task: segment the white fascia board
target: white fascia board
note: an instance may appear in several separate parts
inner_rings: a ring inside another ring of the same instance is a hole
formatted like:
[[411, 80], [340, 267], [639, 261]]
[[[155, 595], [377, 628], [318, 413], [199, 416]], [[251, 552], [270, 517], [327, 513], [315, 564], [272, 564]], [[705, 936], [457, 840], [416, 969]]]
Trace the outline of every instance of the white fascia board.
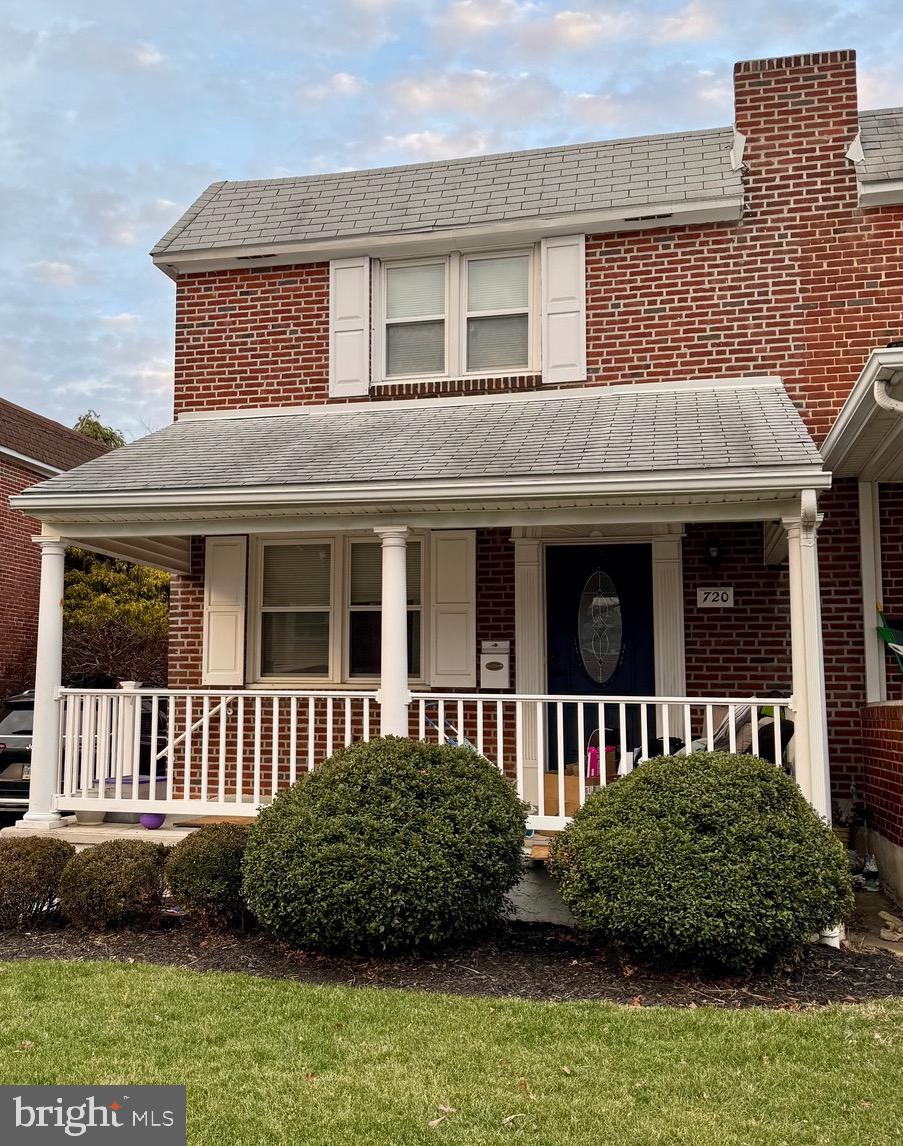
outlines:
[[[318, 405], [302, 404], [292, 406], [254, 407], [217, 411], [188, 411], [177, 415], [177, 422], [235, 420], [250, 418], [296, 416], [317, 417], [384, 413], [390, 405], [393, 412], [405, 408], [444, 408], [480, 405], [518, 404], [547, 401], [558, 401], [634, 393], [641, 389], [635, 382], [608, 386], [581, 383], [545, 386], [540, 390], [516, 393], [463, 394], [431, 398], [394, 399], [387, 401], [326, 402]], [[781, 389], [784, 383], [778, 376], [740, 376], [727, 378], [695, 379], [642, 383], [641, 393], [651, 393], [749, 389]]]
[[0, 446], [0, 456], [6, 457], [23, 466], [34, 470], [38, 473], [48, 476], [55, 476], [64, 472], [61, 468], [53, 466], [4, 446]]
[[903, 180], [886, 180], [886, 181], [863, 183], [859, 181], [859, 202], [861, 207], [876, 207], [886, 205], [896, 205], [903, 204]]
[[874, 395], [874, 384], [878, 377], [890, 377], [903, 369], [903, 347], [877, 349], [871, 353], [862, 372], [852, 389], [820, 449], [826, 467], [836, 471], [841, 469], [848, 454], [872, 415], [878, 408]]
[[427, 228], [416, 231], [369, 234], [282, 243], [261, 243], [169, 253], [164, 251], [153, 257], [154, 264], [174, 278], [183, 273], [268, 265], [304, 264], [360, 255], [389, 258], [446, 252], [452, 250], [485, 250], [488, 243], [499, 246], [512, 246], [536, 242], [542, 238], [579, 233], [589, 234], [650, 229], [710, 222], [735, 222], [741, 220], [743, 205], [742, 196], [717, 199], [616, 207], [593, 211], [506, 220], [445, 229]]
[[164, 490], [57, 494], [51, 491], [11, 497], [11, 504], [37, 518], [56, 512], [81, 509], [132, 510], [151, 508], [161, 511], [254, 507], [265, 511], [268, 506], [364, 506], [424, 499], [436, 503], [499, 499], [527, 500], [548, 497], [596, 498], [645, 494], [666, 497], [690, 494], [759, 493], [779, 494], [807, 488], [826, 489], [832, 480], [820, 465], [724, 470], [669, 470], [627, 475], [622, 473], [533, 476], [500, 480], [428, 480], [404, 482], [360, 482], [275, 488], [271, 486], [168, 491]]

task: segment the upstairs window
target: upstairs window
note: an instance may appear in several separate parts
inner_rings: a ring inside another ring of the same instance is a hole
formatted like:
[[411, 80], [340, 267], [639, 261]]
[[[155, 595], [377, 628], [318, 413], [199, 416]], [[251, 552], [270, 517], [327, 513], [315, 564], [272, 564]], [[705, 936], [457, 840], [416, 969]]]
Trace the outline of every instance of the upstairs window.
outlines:
[[534, 251], [526, 250], [473, 254], [456, 253], [440, 258], [391, 261], [375, 266], [375, 342], [372, 371], [376, 380], [408, 380], [502, 375], [538, 371]]

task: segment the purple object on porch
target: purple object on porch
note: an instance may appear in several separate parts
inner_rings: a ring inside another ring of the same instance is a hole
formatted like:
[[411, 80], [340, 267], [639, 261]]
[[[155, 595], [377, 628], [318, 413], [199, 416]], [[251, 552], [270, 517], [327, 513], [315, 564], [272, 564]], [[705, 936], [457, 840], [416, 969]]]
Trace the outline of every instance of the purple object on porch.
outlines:
[[596, 746], [592, 745], [587, 748], [587, 772], [586, 774], [588, 779], [599, 779], [600, 773], [600, 749]]
[[164, 813], [142, 813], [139, 817], [139, 821], [144, 828], [150, 830], [155, 830], [160, 828], [163, 824], [166, 818]]

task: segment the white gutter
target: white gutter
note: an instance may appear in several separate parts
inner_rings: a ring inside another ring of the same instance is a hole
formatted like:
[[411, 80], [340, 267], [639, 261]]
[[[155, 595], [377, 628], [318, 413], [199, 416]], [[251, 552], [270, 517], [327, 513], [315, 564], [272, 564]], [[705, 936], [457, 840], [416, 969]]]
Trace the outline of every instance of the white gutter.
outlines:
[[364, 254], [374, 257], [400, 257], [416, 253], [428, 254], [453, 250], [481, 250], [488, 241], [514, 246], [552, 236], [580, 233], [588, 234], [640, 230], [705, 222], [736, 222], [742, 217], [743, 199], [737, 196], [710, 200], [669, 202], [615, 207], [598, 210], [522, 218], [445, 228], [425, 226], [421, 230], [387, 233], [376, 233], [287, 242], [259, 242], [185, 251], [162, 251], [152, 256], [155, 264], [171, 277], [204, 270], [245, 268], [249, 266], [303, 264]]
[[0, 456], [7, 457], [18, 463], [45, 475], [50, 476], [55, 476], [64, 472], [62, 469], [36, 459], [27, 455], [22, 454], [7, 447], [0, 445]]
[[625, 477], [624, 473], [529, 476], [504, 480], [431, 479], [402, 482], [351, 482], [274, 488], [269, 486], [168, 490], [111, 491], [59, 494], [52, 490], [32, 492], [11, 497], [10, 504], [36, 517], [59, 511], [86, 509], [96, 511], [151, 509], [159, 511], [210, 508], [334, 505], [338, 504], [375, 505], [419, 499], [441, 503], [478, 499], [592, 498], [637, 495], [672, 496], [692, 494], [722, 495], [732, 493], [772, 494], [811, 488], [825, 489], [831, 485], [831, 475], [817, 465], [774, 468], [651, 471]]
[[861, 207], [872, 207], [903, 204], [903, 180], [884, 180], [886, 181], [864, 183], [859, 181], [859, 202]]

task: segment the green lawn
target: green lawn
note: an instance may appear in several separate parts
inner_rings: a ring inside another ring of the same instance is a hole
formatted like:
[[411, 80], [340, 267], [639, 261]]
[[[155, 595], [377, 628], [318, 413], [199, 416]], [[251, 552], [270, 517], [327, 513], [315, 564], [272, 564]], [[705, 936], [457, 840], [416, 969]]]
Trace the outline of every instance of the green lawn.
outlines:
[[235, 975], [203, 974], [157, 966], [38, 962], [0, 963], [0, 1083], [187, 1083], [190, 1144], [340, 1144], [394, 1146], [424, 1143], [507, 1143], [666, 1146], [697, 1144], [876, 1146], [896, 1139], [903, 1115], [903, 1001], [805, 1012], [640, 1009], [603, 1004], [555, 1004], [441, 997], [415, 993], [321, 987]]

